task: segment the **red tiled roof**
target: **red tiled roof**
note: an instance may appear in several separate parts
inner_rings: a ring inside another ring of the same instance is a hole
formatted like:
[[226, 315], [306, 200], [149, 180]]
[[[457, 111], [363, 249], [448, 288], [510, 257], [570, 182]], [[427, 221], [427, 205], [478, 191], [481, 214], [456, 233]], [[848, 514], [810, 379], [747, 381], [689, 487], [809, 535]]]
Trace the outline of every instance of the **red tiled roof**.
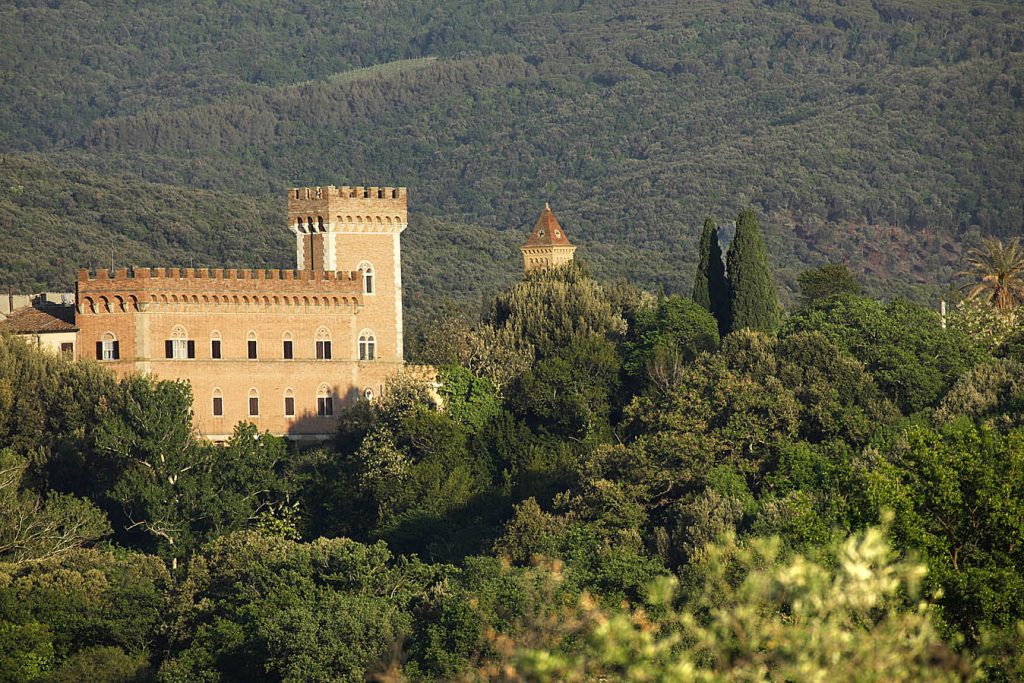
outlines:
[[570, 246], [570, 243], [564, 231], [555, 217], [549, 205], [545, 204], [544, 210], [537, 221], [533, 230], [524, 246], [542, 246], [561, 245]]
[[17, 310], [5, 319], [0, 320], [0, 331], [5, 331], [17, 334], [55, 332], [72, 332], [78, 329], [74, 323], [74, 308], [70, 306], [49, 306], [38, 308], [30, 306]]

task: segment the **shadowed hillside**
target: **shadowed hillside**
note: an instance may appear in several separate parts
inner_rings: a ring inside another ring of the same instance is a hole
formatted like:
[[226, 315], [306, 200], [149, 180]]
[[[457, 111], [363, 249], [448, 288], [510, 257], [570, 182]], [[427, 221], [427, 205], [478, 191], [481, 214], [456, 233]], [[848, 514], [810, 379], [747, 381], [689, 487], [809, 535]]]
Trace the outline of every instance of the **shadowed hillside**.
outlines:
[[[228, 266], [236, 256], [277, 264], [289, 261], [274, 245], [286, 243], [275, 215], [283, 187], [305, 184], [383, 182], [410, 186], [410, 210], [440, 226], [406, 238], [428, 252], [453, 253], [450, 235], [495, 235], [511, 249], [547, 199], [596, 273], [675, 291], [688, 289], [694, 261], [693, 238], [706, 214], [727, 221], [749, 205], [761, 214], [786, 299], [801, 267], [828, 261], [848, 261], [874, 291], [924, 297], [947, 286], [963, 245], [985, 234], [1014, 235], [1024, 224], [1024, 173], [1021, 169], [1023, 12], [1017, 4], [893, 2], [704, 2], [673, 6], [646, 1], [491, 3], [483, 8], [456, 2], [260, 6], [229, 9], [195, 1], [187, 7], [129, 7], [113, 1], [94, 13], [75, 3], [9, 8], [0, 17], [13, 70], [0, 87], [5, 176], [1, 220], [46, 242], [57, 224], [87, 221], [97, 233], [80, 243], [59, 237], [72, 258], [92, 258], [104, 236], [124, 235], [157, 262], [179, 261], [189, 253]], [[136, 218], [87, 219], [72, 206], [11, 191], [33, 175], [16, 164], [52, 168], [49, 197], [75, 192], [75, 185], [128, 188], [139, 178], [156, 183], [153, 205], [124, 208]], [[4, 233], [0, 279], [24, 286], [58, 285], [61, 269], [39, 267], [11, 230]], [[515, 251], [507, 264], [482, 265], [471, 291], [493, 292], [515, 273]], [[445, 279], [436, 261], [422, 264], [423, 278], [408, 284], [423, 295], [463, 297], [467, 292], [432, 290]], [[196, 233], [183, 242], [172, 237], [180, 223]], [[467, 247], [460, 257], [493, 260]]]

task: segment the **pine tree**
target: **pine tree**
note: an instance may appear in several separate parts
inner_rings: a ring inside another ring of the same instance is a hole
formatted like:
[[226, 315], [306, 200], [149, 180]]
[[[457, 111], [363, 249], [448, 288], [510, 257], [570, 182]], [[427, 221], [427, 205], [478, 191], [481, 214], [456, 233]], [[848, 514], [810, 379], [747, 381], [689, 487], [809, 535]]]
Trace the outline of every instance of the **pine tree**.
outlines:
[[720, 334], [725, 334], [730, 330], [729, 309], [729, 286], [726, 276], [718, 234], [718, 229], [713, 219], [707, 218], [704, 224], [699, 246], [699, 261], [694, 281], [693, 300], [711, 313], [718, 323]]
[[780, 312], [772, 272], [755, 213], [749, 209], [740, 213], [737, 219], [736, 232], [727, 254], [727, 266], [730, 296], [731, 331], [747, 328], [771, 333], [775, 331], [780, 321]]

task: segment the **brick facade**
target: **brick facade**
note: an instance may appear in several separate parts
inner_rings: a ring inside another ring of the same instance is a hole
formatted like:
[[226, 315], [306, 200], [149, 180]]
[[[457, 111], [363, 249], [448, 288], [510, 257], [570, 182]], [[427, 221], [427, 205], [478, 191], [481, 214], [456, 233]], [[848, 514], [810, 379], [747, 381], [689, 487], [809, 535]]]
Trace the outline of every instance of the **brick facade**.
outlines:
[[[79, 272], [76, 295], [79, 358], [95, 358], [121, 375], [144, 371], [160, 378], [189, 380], [193, 390], [195, 423], [201, 434], [214, 439], [226, 438], [240, 420], [252, 421], [262, 430], [295, 438], [321, 438], [333, 433], [340, 406], [361, 397], [380, 395], [387, 380], [401, 370], [403, 363], [400, 235], [407, 225], [405, 188], [330, 188], [299, 188], [288, 191], [289, 226], [296, 237], [296, 270], [121, 269], [116, 271]], [[258, 415], [251, 414], [250, 398], [257, 398]], [[291, 399], [294, 415], [286, 415], [286, 397]], [[256, 359], [250, 358], [250, 341], [256, 341]], [[222, 415], [215, 415], [215, 398], [219, 398]], [[214, 342], [219, 342], [219, 358], [215, 358]]]

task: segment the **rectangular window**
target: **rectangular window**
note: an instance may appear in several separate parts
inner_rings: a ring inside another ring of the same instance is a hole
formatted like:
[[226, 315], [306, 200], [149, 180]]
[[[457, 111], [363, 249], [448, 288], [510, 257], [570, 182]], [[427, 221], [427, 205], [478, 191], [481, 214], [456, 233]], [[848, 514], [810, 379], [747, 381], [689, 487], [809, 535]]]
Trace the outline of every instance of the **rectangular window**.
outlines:
[[248, 340], [248, 359], [257, 359], [257, 340]]
[[60, 351], [62, 355], [69, 356], [74, 356], [74, 343], [61, 343], [60, 347]]
[[371, 361], [375, 359], [375, 341], [371, 340], [360, 340], [359, 345], [359, 361]]
[[211, 359], [221, 359], [221, 340], [211, 340]]
[[329, 397], [318, 397], [318, 416], [333, 416], [333, 397], [327, 396]]
[[107, 340], [105, 341], [97, 342], [97, 360], [110, 361], [119, 359], [119, 342], [115, 340], [113, 341]]
[[289, 396], [284, 398], [284, 413], [286, 417], [292, 417], [295, 415], [295, 411], [294, 398]]
[[293, 344], [291, 340], [285, 340], [283, 343], [283, 359], [293, 359]]
[[223, 416], [223, 397], [213, 397], [213, 415], [218, 417]]
[[249, 407], [249, 416], [259, 416], [259, 401], [258, 397], [250, 397], [248, 401]]
[[316, 341], [316, 355], [317, 359], [332, 359], [332, 352], [331, 341]]
[[169, 359], [177, 359], [194, 358], [195, 354], [194, 347], [194, 343], [184, 339], [165, 340], [165, 357]]

